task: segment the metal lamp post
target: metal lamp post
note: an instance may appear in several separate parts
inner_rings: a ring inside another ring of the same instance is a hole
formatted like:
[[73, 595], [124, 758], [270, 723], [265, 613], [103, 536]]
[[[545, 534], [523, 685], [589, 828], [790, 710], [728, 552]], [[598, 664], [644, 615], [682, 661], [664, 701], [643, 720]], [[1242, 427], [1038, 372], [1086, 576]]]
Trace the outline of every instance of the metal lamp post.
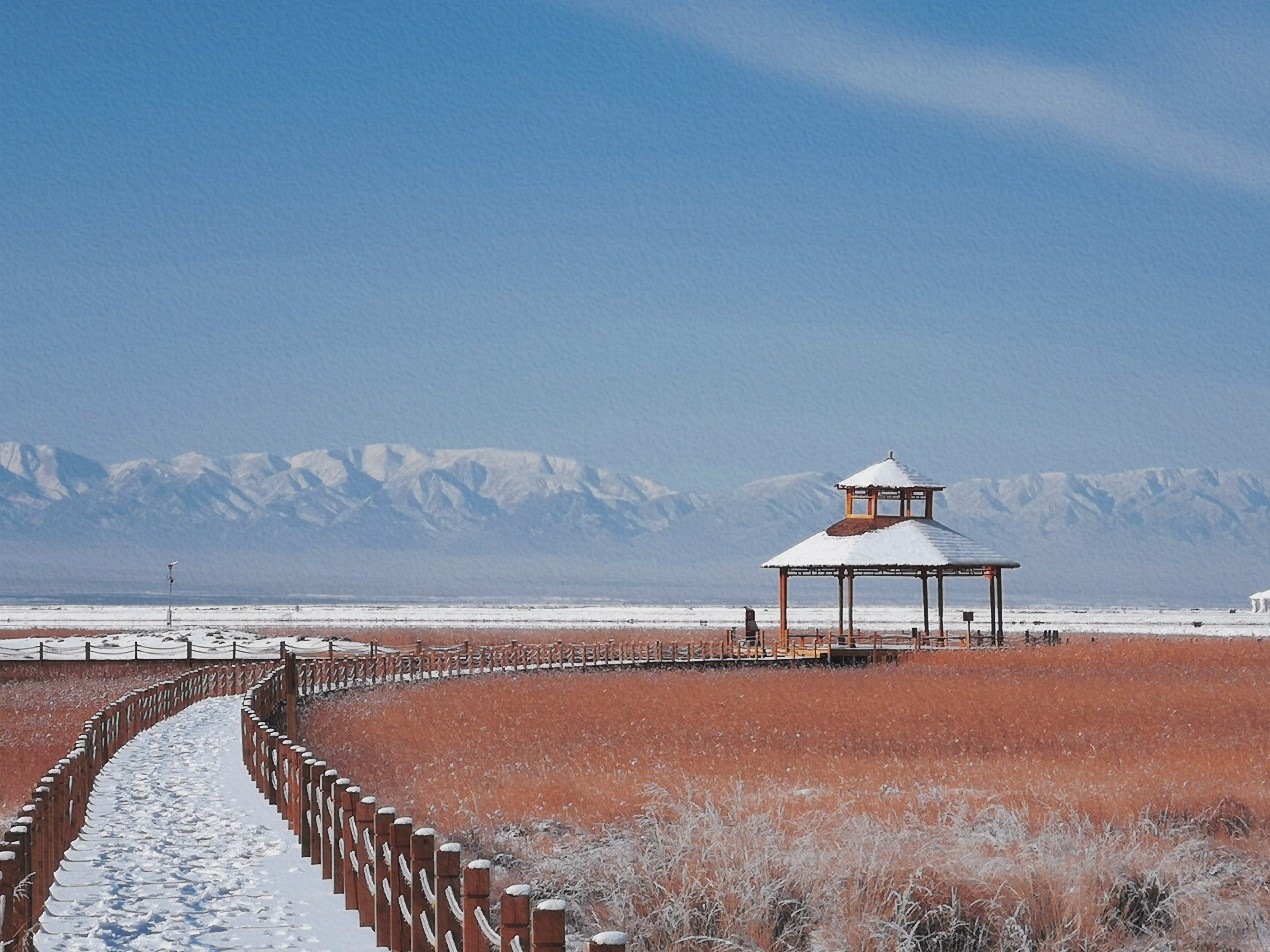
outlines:
[[179, 560], [174, 560], [167, 564], [169, 589], [169, 597], [167, 615], [167, 627], [172, 627], [172, 605], [174, 580], [173, 569]]

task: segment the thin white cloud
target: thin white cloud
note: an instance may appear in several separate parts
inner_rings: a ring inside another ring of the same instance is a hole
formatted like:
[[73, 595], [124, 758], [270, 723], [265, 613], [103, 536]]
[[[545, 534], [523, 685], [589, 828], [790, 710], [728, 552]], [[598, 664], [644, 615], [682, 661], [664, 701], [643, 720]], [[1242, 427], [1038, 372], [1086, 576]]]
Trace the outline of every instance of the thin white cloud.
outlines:
[[751, 69], [812, 85], [833, 94], [902, 104], [908, 107], [995, 123], [1009, 130], [1074, 141], [1125, 162], [1250, 191], [1270, 193], [1270, 150], [1187, 125], [1146, 99], [1122, 91], [1096, 72], [1078, 67], [1043, 64], [996, 52], [887, 37], [806, 7], [779, 6], [762, 0], [715, 0], [607, 2], [583, 2], [590, 9], [694, 43]]

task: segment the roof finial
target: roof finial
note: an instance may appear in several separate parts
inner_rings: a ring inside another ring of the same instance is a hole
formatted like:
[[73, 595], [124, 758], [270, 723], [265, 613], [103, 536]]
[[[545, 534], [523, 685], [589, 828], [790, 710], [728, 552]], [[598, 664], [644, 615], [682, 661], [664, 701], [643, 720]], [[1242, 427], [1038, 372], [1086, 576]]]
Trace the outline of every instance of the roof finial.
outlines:
[[894, 455], [893, 451], [889, 451], [888, 454], [888, 459], [892, 460], [894, 459]]

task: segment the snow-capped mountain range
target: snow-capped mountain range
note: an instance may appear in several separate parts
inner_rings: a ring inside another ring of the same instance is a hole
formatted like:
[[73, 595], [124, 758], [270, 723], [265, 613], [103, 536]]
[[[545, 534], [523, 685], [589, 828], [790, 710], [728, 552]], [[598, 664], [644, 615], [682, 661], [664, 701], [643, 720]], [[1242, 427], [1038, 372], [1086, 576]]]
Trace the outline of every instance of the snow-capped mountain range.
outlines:
[[[398, 443], [279, 456], [255, 452], [216, 459], [192, 452], [169, 460], [142, 459], [108, 466], [56, 447], [0, 442], [0, 593], [118, 591], [150, 582], [151, 559], [185, 554], [204, 591], [315, 591], [369, 595], [522, 597], [529, 594], [688, 600], [745, 593], [763, 596], [771, 582], [757, 567], [762, 560], [841, 517], [840, 472], [780, 476], [711, 495], [677, 491], [640, 476], [622, 474], [561, 457], [493, 449], [424, 451]], [[1020, 594], [1074, 603], [1234, 603], [1270, 582], [1270, 478], [1263, 474], [1205, 469], [1150, 469], [1102, 476], [1043, 473], [1002, 480], [975, 479], [951, 485], [938, 504], [936, 518], [1025, 563], [1011, 578]]]

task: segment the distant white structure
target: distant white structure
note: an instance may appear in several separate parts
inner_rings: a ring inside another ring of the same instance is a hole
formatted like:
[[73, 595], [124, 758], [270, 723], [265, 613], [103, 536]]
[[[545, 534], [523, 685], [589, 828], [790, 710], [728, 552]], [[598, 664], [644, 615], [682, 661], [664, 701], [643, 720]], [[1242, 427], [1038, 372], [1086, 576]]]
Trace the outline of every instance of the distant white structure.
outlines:
[[1270, 612], [1270, 590], [1265, 590], [1251, 595], [1250, 598], [1253, 613]]

